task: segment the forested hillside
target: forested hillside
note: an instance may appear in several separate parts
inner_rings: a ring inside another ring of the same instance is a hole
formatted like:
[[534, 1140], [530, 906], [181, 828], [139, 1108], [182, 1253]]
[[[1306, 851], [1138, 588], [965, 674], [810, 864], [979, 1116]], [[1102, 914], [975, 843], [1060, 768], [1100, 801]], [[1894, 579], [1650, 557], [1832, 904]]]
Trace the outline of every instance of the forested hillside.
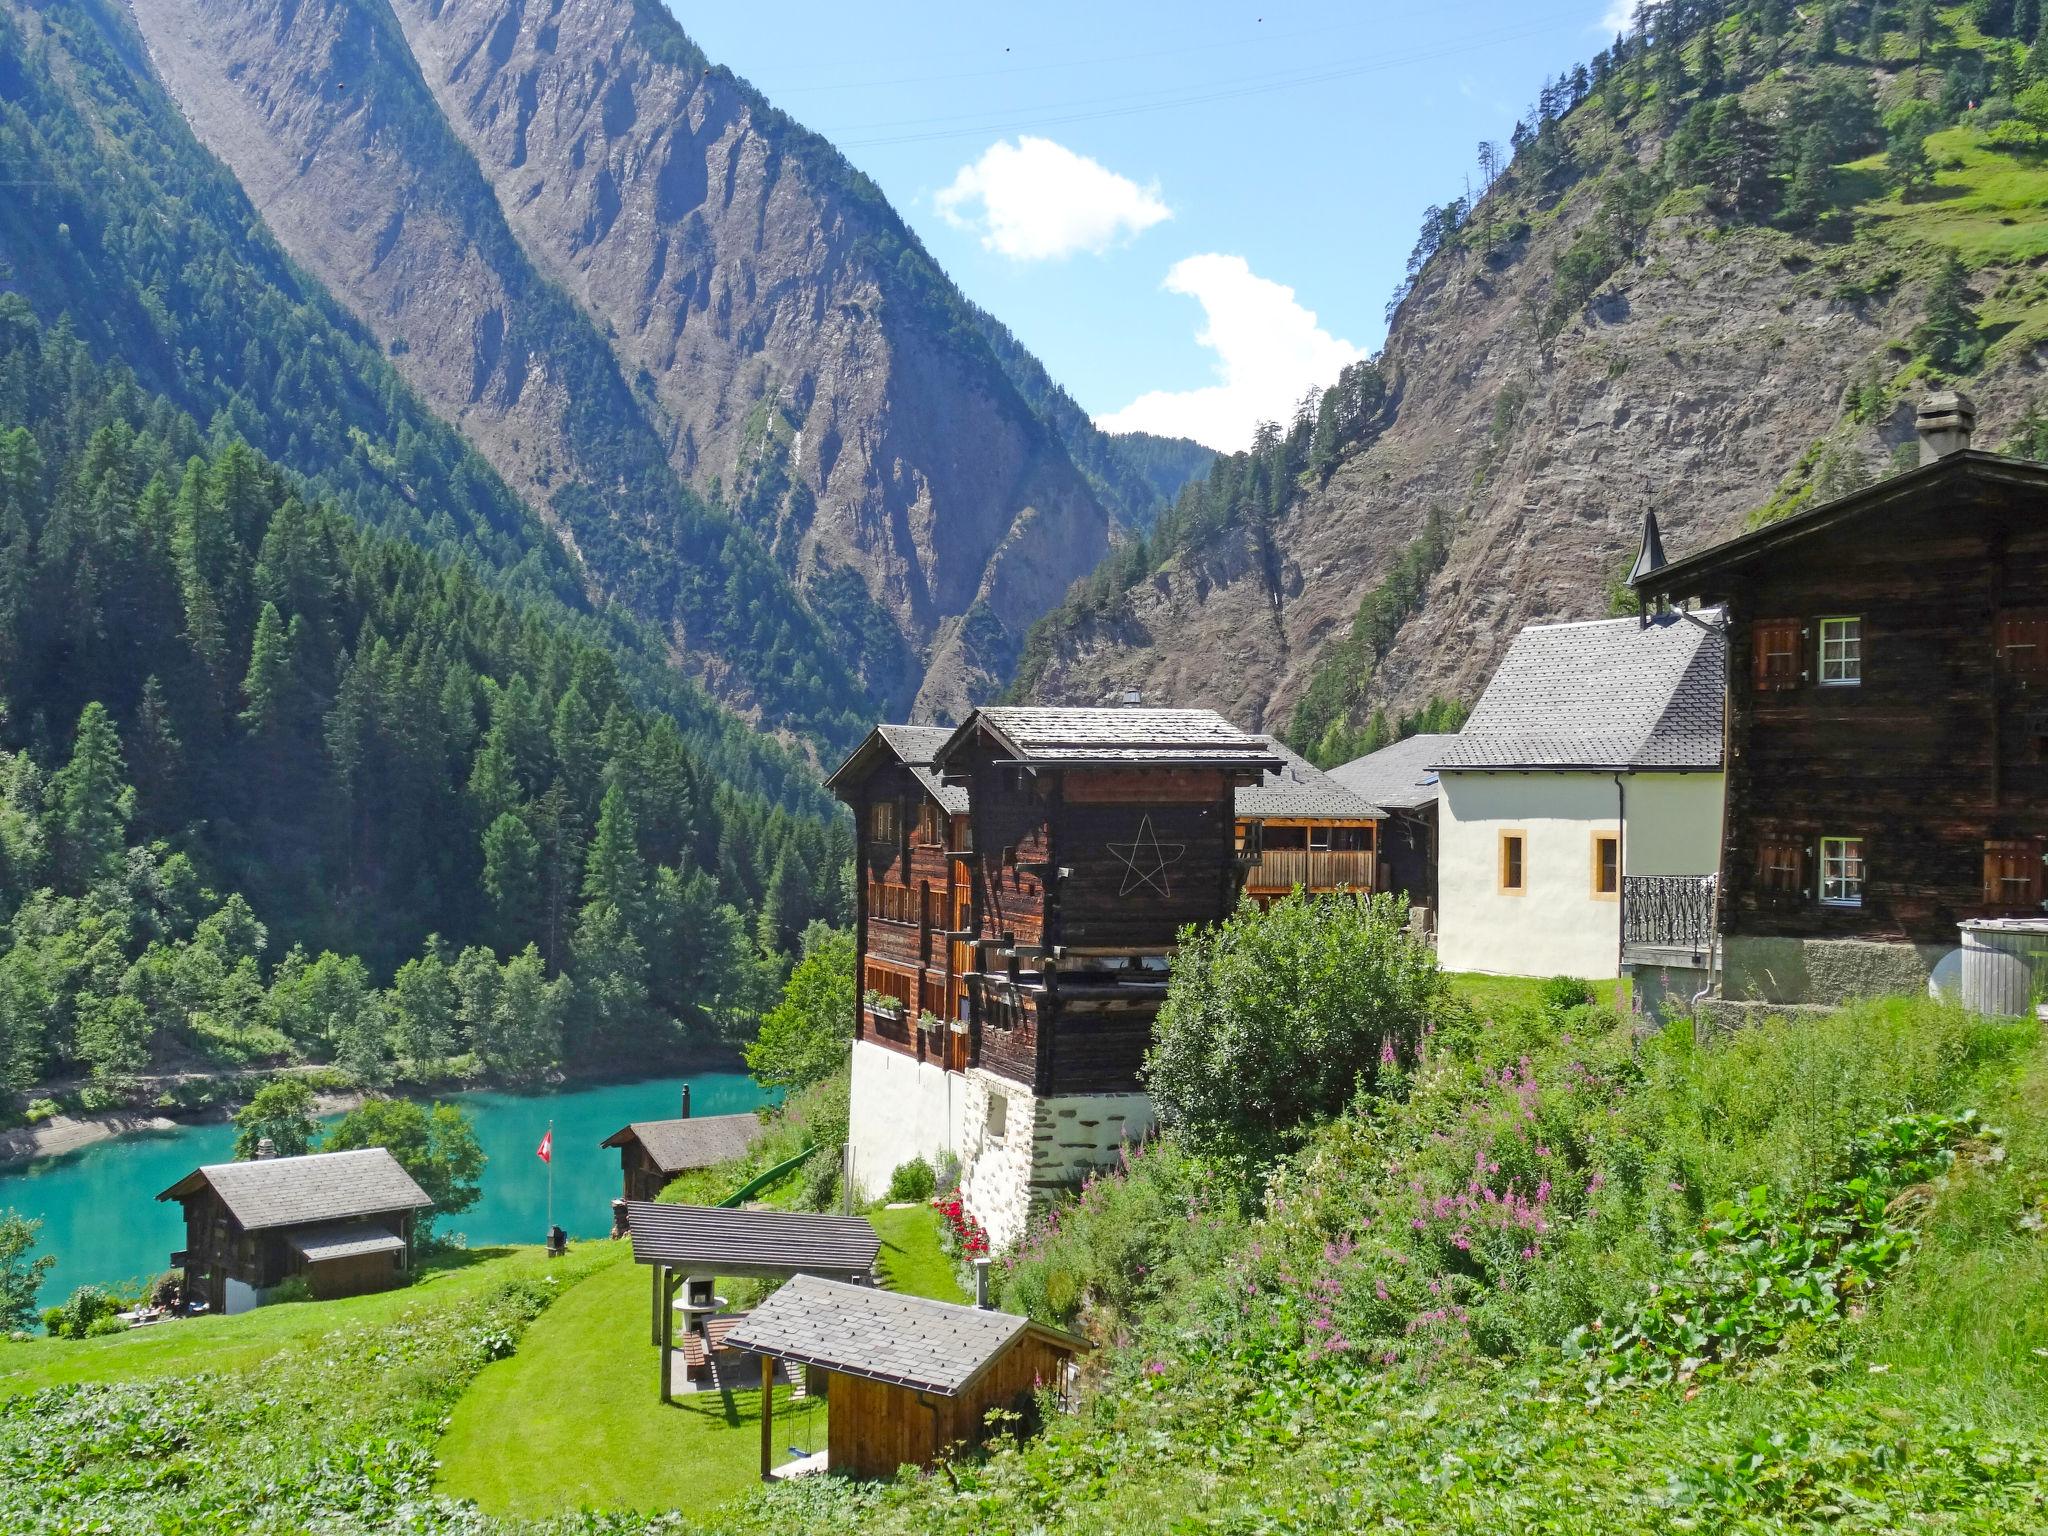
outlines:
[[1912, 454], [1911, 406], [1930, 385], [1959, 383], [1978, 398], [1981, 445], [2041, 452], [2039, 370], [2048, 358], [2048, 222], [2048, 43], [2032, 0], [1949, 6], [1879, 0], [1808, 7], [1685, 0], [1641, 7], [1642, 26], [1544, 88], [1508, 144], [1480, 146], [1476, 197], [1427, 210], [1383, 353], [1369, 367], [1372, 407], [1342, 380], [1211, 474], [1145, 544], [1121, 547], [1033, 636], [1014, 693], [1048, 701], [1093, 702], [1139, 686], [1151, 702], [1212, 705], [1333, 762], [1411, 722], [1470, 701], [1523, 623], [1603, 615], [1651, 507], [1674, 555], [1886, 472]]
[[46, 333], [18, 298], [0, 297], [0, 918], [0, 1084], [82, 1069], [104, 1095], [144, 1069], [334, 1059], [361, 1080], [432, 1071], [459, 1052], [496, 1076], [529, 1077], [563, 1060], [618, 1067], [710, 1039], [763, 1004], [806, 921], [839, 916], [850, 830], [720, 784], [669, 718], [637, 704], [612, 655], [533, 606], [488, 586], [474, 562], [374, 532], [316, 500], [222, 425], [213, 435], [120, 367], [96, 365], [67, 325]]

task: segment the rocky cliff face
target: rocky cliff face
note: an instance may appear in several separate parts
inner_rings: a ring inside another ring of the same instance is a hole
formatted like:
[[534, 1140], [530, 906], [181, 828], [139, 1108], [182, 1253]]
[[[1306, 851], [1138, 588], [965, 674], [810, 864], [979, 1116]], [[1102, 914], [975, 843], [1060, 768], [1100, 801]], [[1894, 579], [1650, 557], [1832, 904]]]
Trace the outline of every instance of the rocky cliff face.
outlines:
[[[1365, 707], [1410, 712], [1435, 696], [1475, 700], [1515, 632], [1528, 623], [1604, 616], [1652, 509], [1674, 556], [1738, 532], [1757, 509], [1823, 474], [1877, 475], [1913, 436], [1911, 344], [1942, 245], [1879, 228], [1828, 244], [1718, 219], [1681, 196], [1668, 199], [1625, 262], [1554, 339], [1538, 323], [1555, 287], [1555, 260], [1599, 214], [1600, 176], [1553, 196], [1480, 209], [1474, 220], [1527, 218], [1532, 230], [1488, 255], [1446, 250], [1429, 263], [1397, 316], [1381, 363], [1394, 389], [1393, 424], [1319, 486], [1307, 485], [1262, 550], [1247, 528], [1170, 561], [1103, 615], [1061, 634], [1031, 692], [1042, 702], [1098, 703], [1137, 686], [1156, 704], [1212, 705], [1251, 728], [1286, 729], [1294, 704], [1357, 610], [1439, 508], [1450, 532], [1448, 555], [1423, 604], [1373, 672]], [[1979, 446], [1996, 446], [2035, 398], [2048, 347], [2013, 334], [1966, 385], [1980, 404]], [[1972, 273], [1977, 295], [2039, 304], [2041, 283], [2022, 263], [1991, 261]], [[1852, 419], [1846, 396], [1872, 376], [1885, 385], [1875, 418]], [[1650, 131], [1625, 143], [1631, 160], [1653, 163], [1661, 141]]]
[[[688, 579], [650, 596], [635, 553], [709, 542], [711, 567], [738, 535], [766, 553], [835, 653], [857, 666], [873, 707], [950, 718], [1007, 674], [1023, 630], [1107, 549], [1109, 515], [1055, 432], [1017, 393], [961, 300], [874, 189], [832, 150], [701, 56], [657, 3], [603, 0], [134, 0], [154, 60], [202, 138], [238, 173], [281, 241], [374, 328], [411, 382], [579, 545], [624, 533], [630, 547], [614, 559], [585, 558], [597, 584], [634, 592], [686, 651], [703, 642], [687, 610]], [[589, 495], [645, 453], [740, 524], [677, 541], [659, 505], [593, 512]], [[730, 698], [761, 686], [725, 656], [697, 661]]]

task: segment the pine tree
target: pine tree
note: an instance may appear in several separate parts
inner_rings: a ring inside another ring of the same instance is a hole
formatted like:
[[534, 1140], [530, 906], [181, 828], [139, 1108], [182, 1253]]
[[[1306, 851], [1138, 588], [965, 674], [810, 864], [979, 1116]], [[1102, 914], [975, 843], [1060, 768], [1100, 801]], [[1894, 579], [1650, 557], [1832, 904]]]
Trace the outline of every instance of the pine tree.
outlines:
[[133, 732], [132, 768], [137, 797], [137, 825], [145, 835], [167, 833], [182, 821], [186, 798], [184, 790], [184, 754], [163, 688], [155, 673], [145, 679]]
[[251, 733], [259, 736], [277, 732], [282, 729], [284, 699], [289, 686], [291, 658], [288, 631], [276, 605], [266, 601], [262, 607], [252, 641], [250, 662], [241, 689], [244, 705], [238, 718]]
[[2032, 42], [2028, 50], [2022, 77], [2029, 86], [2048, 80], [2048, 8], [2045, 8], [2032, 34]]
[[451, 1053], [455, 1036], [457, 989], [437, 936], [429, 936], [423, 953], [399, 968], [394, 978], [391, 994], [394, 1042], [399, 1053], [416, 1067], [441, 1061]]
[[618, 907], [607, 901], [589, 901], [580, 912], [574, 941], [572, 969], [576, 985], [575, 1017], [582, 1031], [578, 1046], [614, 1050], [643, 1041], [651, 1022], [648, 1010], [648, 968], [644, 949], [633, 934], [630, 920]]
[[1808, 129], [1801, 141], [1799, 156], [1788, 187], [1783, 211], [1785, 222], [1793, 228], [1809, 228], [1817, 224], [1830, 205], [1832, 166], [1829, 156], [1829, 139], [1824, 127], [1816, 125]]
[[1979, 317], [1970, 303], [1967, 270], [1954, 252], [1948, 254], [1929, 291], [1925, 318], [1912, 334], [1913, 343], [1940, 368], [1957, 374], [1972, 370], [1983, 353], [1985, 344], [1981, 335]]
[[1812, 57], [1823, 60], [1833, 58], [1839, 49], [1836, 14], [1832, 0], [1822, 0], [1819, 23], [1816, 31]]
[[508, 811], [498, 816], [487, 829], [482, 840], [483, 864], [482, 882], [493, 920], [493, 930], [500, 944], [510, 949], [533, 938], [541, 930], [543, 905], [541, 871], [542, 849], [523, 818]]
[[585, 902], [607, 903], [617, 909], [635, 927], [643, 916], [647, 874], [640, 852], [634, 819], [622, 787], [615, 783], [605, 792], [595, 832], [585, 862], [582, 893]]
[[48, 841], [53, 854], [58, 888], [68, 894], [82, 894], [90, 884], [119, 870], [125, 848], [125, 830], [134, 809], [134, 791], [128, 785], [118, 734], [106, 709], [95, 700], [80, 715], [71, 760], [50, 779], [46, 795]]
[[1885, 0], [1870, 0], [1864, 43], [1864, 55], [1874, 65], [1882, 65], [1884, 58], [1884, 45], [1886, 14]]

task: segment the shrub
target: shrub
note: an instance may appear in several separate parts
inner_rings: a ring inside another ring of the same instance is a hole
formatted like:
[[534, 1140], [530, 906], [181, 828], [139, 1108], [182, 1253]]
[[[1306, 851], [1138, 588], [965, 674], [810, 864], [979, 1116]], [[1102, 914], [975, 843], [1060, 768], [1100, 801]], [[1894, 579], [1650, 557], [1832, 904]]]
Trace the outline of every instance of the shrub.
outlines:
[[290, 1304], [311, 1301], [313, 1297], [307, 1279], [301, 1275], [292, 1275], [264, 1293], [261, 1304], [265, 1306]]
[[916, 1157], [896, 1167], [892, 1175], [888, 1192], [888, 1200], [914, 1202], [931, 1200], [936, 1188], [936, 1178], [933, 1166], [924, 1157]]
[[60, 1306], [46, 1309], [42, 1315], [43, 1326], [52, 1337], [77, 1339], [87, 1337], [96, 1323], [113, 1317], [121, 1308], [120, 1299], [98, 1286], [82, 1285]]
[[1298, 892], [1264, 911], [1248, 901], [1215, 929], [1185, 928], [1144, 1074], [1163, 1122], [1198, 1151], [1264, 1163], [1298, 1139], [1300, 1128], [1344, 1109], [1358, 1092], [1375, 1090], [1382, 1073], [1411, 1065], [1426, 1034], [1455, 1009], [1432, 952], [1407, 932], [1407, 911], [1391, 896], [1338, 895], [1311, 897]]
[[61, 1113], [61, 1106], [52, 1098], [36, 1098], [29, 1102], [24, 1112], [24, 1117], [28, 1124], [33, 1125], [38, 1124]]
[[84, 1336], [89, 1338], [106, 1336], [126, 1332], [129, 1325], [115, 1314], [107, 1314], [94, 1319], [87, 1327]]
[[1590, 982], [1574, 976], [1558, 975], [1543, 982], [1539, 991], [1539, 1001], [1544, 1010], [1553, 1016], [1561, 1015], [1574, 1008], [1593, 1004], [1596, 1000], [1595, 990]]

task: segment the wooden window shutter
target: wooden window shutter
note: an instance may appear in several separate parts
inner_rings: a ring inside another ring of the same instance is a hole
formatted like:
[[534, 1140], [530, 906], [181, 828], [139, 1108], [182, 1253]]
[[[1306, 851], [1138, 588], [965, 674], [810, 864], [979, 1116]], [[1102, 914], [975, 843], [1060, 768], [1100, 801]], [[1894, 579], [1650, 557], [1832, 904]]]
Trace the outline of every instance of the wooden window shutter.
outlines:
[[2048, 612], [2006, 613], [1998, 618], [1995, 630], [1995, 648], [1997, 659], [2011, 677], [2032, 680], [2048, 680]]
[[1985, 844], [1984, 865], [1984, 901], [1986, 906], [2003, 910], [2033, 910], [2041, 904], [2043, 885], [2043, 840], [2039, 838], [1991, 839]]
[[1796, 618], [1756, 620], [1752, 627], [1752, 676], [1754, 690], [1760, 692], [1797, 689], [1803, 680], [1802, 622]]
[[1762, 839], [1758, 844], [1757, 883], [1760, 891], [1776, 895], [1804, 895], [1808, 884], [1805, 840], [1801, 837], [1774, 835]]

